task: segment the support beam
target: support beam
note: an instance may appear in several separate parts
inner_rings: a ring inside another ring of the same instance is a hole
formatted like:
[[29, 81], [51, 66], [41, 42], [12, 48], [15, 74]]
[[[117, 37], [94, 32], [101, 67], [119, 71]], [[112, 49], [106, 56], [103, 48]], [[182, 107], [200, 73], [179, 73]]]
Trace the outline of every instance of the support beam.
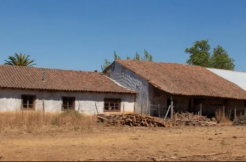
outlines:
[[237, 118], [237, 113], [236, 115], [237, 111], [236, 113], [236, 108], [235, 106], [234, 113], [234, 120], [238, 119]]
[[223, 104], [222, 112], [222, 116], [225, 117], [225, 106]]
[[200, 110], [199, 113], [200, 111], [200, 116], [202, 116], [202, 103], [200, 103]]
[[171, 96], [171, 117], [170, 117], [172, 120], [173, 116], [173, 96]]
[[158, 104], [158, 115], [160, 119], [161, 117], [160, 104]]
[[244, 115], [246, 115], [246, 101], [244, 101]]

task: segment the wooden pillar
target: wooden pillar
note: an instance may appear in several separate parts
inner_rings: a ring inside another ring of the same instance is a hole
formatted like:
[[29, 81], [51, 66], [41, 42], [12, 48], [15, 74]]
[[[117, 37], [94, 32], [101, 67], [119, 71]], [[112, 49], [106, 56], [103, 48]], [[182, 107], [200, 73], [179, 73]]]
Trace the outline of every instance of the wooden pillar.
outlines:
[[202, 103], [200, 103], [200, 116], [202, 116]]
[[225, 106], [223, 104], [222, 112], [222, 116], [225, 117]]
[[142, 102], [141, 104], [141, 116], [142, 114]]
[[171, 120], [173, 117], [173, 96], [171, 96]]
[[149, 115], [151, 115], [151, 101], [149, 101]]
[[235, 106], [234, 113], [234, 120], [236, 120], [237, 116], [236, 112], [236, 108]]
[[161, 114], [160, 109], [160, 104], [158, 104], [158, 115], [160, 119], [161, 117], [160, 112]]
[[244, 101], [244, 115], [246, 115], [246, 101]]

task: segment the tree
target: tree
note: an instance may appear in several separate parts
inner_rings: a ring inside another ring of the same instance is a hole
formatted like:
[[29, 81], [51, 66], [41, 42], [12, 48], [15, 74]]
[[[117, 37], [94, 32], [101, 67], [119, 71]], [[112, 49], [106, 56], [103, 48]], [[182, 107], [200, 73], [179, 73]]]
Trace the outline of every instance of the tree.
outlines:
[[201, 40], [203, 41], [198, 41], [194, 42], [194, 44], [191, 48], [187, 48], [186, 47], [185, 52], [190, 54], [190, 58], [187, 60], [187, 64], [192, 65], [197, 65], [205, 67], [210, 67], [210, 55], [209, 51], [210, 49], [210, 45], [208, 44], [208, 40]]
[[19, 54], [15, 53], [15, 55], [13, 56], [9, 56], [8, 60], [5, 60], [5, 65], [21, 66], [32, 66], [37, 65], [34, 62], [34, 60], [29, 59], [30, 55], [26, 55], [21, 53]]
[[135, 56], [133, 60], [140, 60], [140, 55], [136, 52]]
[[211, 57], [211, 65], [213, 68], [224, 69], [230, 70], [234, 70], [235, 66], [234, 63], [234, 59], [230, 58], [227, 53], [225, 49], [223, 49], [223, 47], [219, 45], [217, 47], [213, 49], [213, 55]]
[[101, 70], [103, 71], [104, 70], [112, 63], [110, 62], [106, 59], [104, 61], [104, 65], [101, 66]]
[[[146, 51], [148, 50], [144, 50], [144, 57], [141, 59], [140, 55], [139, 55], [136, 51], [135, 56], [132, 60], [141, 60], [149, 61], [153, 61], [153, 56]], [[101, 66], [101, 70], [104, 71], [110, 64], [111, 66], [111, 62], [106, 59], [104, 61], [104, 65]], [[117, 55], [117, 54], [114, 50], [114, 60], [118, 59], [119, 61], [121, 58], [121, 57]], [[126, 59], [128, 60], [131, 60], [131, 59], [128, 55]]]
[[153, 61], [152, 55], [148, 53], [148, 51], [144, 49], [144, 58], [142, 58], [142, 60], [149, 61]]
[[187, 64], [192, 65], [196, 65], [204, 67], [208, 67], [215, 68], [223, 69], [234, 70], [235, 66], [234, 63], [234, 59], [229, 57], [225, 49], [224, 50], [222, 46], [217, 46], [217, 47], [213, 49], [213, 53], [211, 57], [210, 50], [210, 46], [208, 42], [208, 40], [202, 40], [200, 41], [195, 41], [193, 46], [191, 48], [187, 48], [186, 47], [185, 52], [190, 54], [190, 58], [187, 60]]
[[122, 58], [119, 57], [115, 51], [114, 52], [114, 60], [119, 59], [120, 60]]

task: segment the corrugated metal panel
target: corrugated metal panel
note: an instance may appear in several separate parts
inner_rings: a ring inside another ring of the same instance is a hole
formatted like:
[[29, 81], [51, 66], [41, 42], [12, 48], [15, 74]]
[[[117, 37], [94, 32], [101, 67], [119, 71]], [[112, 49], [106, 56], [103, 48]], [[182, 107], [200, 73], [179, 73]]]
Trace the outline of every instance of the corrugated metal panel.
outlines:
[[246, 91], [246, 72], [235, 71], [227, 70], [215, 69], [211, 68], [207, 68], [207, 69], [216, 74], [233, 83], [237, 85]]

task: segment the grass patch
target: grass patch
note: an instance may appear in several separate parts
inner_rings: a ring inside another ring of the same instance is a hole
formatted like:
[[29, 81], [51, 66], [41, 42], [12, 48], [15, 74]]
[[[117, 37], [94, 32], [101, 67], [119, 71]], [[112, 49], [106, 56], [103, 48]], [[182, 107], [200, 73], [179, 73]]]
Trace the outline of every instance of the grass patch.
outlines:
[[46, 127], [53, 127], [67, 129], [72, 129], [76, 130], [81, 129], [81, 130], [90, 129], [94, 127], [98, 127], [100, 125], [97, 121], [97, 117], [95, 116], [90, 116], [82, 114], [76, 111], [66, 111], [59, 113], [48, 113], [44, 114], [41, 112], [36, 112], [32, 111], [34, 112], [6, 112], [0, 113], [0, 131], [9, 129], [14, 130], [28, 130], [30, 131], [43, 128]]

